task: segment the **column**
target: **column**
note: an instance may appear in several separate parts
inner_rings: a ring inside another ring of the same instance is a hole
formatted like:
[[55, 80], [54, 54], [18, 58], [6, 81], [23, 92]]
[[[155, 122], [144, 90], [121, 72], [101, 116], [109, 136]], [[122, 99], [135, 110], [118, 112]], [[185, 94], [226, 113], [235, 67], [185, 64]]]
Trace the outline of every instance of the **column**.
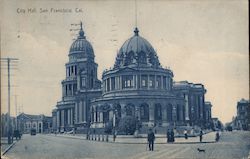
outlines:
[[107, 86], [108, 86], [107, 83], [107, 78], [105, 81], [105, 91], [106, 93], [108, 89]]
[[156, 77], [158, 76], [154, 75], [154, 88], [157, 88], [156, 82], [157, 84], [157, 78]]
[[80, 90], [81, 82], [81, 80], [80, 75], [77, 75], [77, 90]]
[[120, 103], [121, 109], [121, 116], [122, 118], [126, 116], [125, 109], [126, 104], [124, 103]]
[[136, 89], [140, 88], [138, 87], [139, 85], [138, 75], [135, 76], [136, 80], [135, 82], [136, 88]]
[[146, 82], [148, 90], [149, 88], [149, 83], [150, 77], [151, 76], [147, 75], [147, 81]]
[[71, 113], [70, 118], [70, 125], [73, 125], [73, 108], [70, 109], [70, 115]]
[[56, 123], [56, 128], [58, 129], [60, 126], [60, 110], [57, 110], [56, 114], [57, 118]]
[[199, 96], [200, 108], [200, 119], [203, 119], [203, 108], [204, 104], [202, 99], [202, 95]]
[[83, 101], [83, 121], [86, 122], [87, 120], [86, 113], [87, 115], [86, 110], [87, 112], [86, 107], [86, 101]]
[[65, 119], [64, 118], [64, 110], [61, 110], [61, 126], [64, 127], [65, 120], [64, 122]]
[[97, 122], [96, 119], [96, 107], [94, 107], [94, 121], [93, 119], [94, 123]]
[[189, 103], [188, 99], [188, 95], [186, 94], [184, 94], [185, 102], [185, 120], [188, 120], [186, 121], [190, 120], [189, 117], [189, 104], [187, 103]]
[[110, 85], [108, 86], [110, 87], [109, 90], [112, 91], [112, 81], [110, 76], [109, 81]]
[[114, 79], [115, 84], [115, 88], [113, 89], [117, 90], [118, 89], [117, 80], [117, 76], [114, 77], [115, 81]]
[[100, 122], [103, 123], [103, 112], [100, 112], [99, 116], [100, 114]]
[[78, 112], [78, 102], [76, 102], [75, 105], [75, 116], [74, 120], [75, 120], [74, 124], [78, 123], [78, 116], [79, 118], [78, 114], [79, 110]]
[[161, 76], [161, 89], [163, 89], [163, 76]]
[[71, 84], [71, 95], [74, 95], [74, 88], [73, 90], [74, 84]]
[[80, 119], [77, 121], [82, 122], [82, 101], [80, 101], [78, 106], [79, 110], [78, 109], [79, 115], [78, 119]]
[[176, 104], [173, 104], [172, 107], [172, 118], [174, 122], [176, 121], [177, 117], [177, 111], [176, 106], [177, 108]]
[[155, 115], [154, 112], [154, 104], [153, 103], [149, 103], [149, 127], [153, 127], [154, 125], [155, 116], [153, 115]]
[[70, 115], [70, 109], [67, 110], [68, 116], [67, 115], [68, 125], [70, 125], [70, 117], [71, 113]]
[[135, 116], [138, 117], [138, 120], [141, 120], [140, 107], [141, 106], [137, 105], [135, 107]]
[[109, 111], [109, 121], [112, 121], [113, 117], [113, 110]]
[[162, 121], [166, 123], [167, 121], [167, 109], [166, 105], [163, 105], [161, 106], [162, 110]]

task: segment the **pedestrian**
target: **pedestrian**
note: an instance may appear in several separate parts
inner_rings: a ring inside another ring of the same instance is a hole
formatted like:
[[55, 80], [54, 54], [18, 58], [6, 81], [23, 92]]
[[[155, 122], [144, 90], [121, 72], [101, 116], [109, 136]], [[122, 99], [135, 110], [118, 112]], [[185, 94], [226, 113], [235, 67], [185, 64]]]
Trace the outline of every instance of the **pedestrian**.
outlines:
[[188, 137], [187, 130], [185, 128], [184, 133], [185, 138], [187, 141]]
[[170, 134], [171, 138], [171, 142], [175, 142], [174, 132], [172, 128]]
[[202, 142], [203, 132], [204, 131], [200, 130], [200, 135], [199, 133], [200, 138], [200, 142]]
[[167, 133], [167, 141], [169, 144], [170, 140], [170, 134], [171, 136], [170, 131], [168, 128]]
[[218, 130], [216, 133], [216, 139], [215, 137], [216, 142], [218, 142], [220, 137], [219, 132]]
[[114, 129], [113, 138], [113, 142], [115, 142], [116, 138], [116, 131]]
[[155, 135], [153, 131], [151, 130], [153, 129], [149, 129], [148, 135], [147, 140], [148, 138], [149, 151], [154, 151], [154, 145]]

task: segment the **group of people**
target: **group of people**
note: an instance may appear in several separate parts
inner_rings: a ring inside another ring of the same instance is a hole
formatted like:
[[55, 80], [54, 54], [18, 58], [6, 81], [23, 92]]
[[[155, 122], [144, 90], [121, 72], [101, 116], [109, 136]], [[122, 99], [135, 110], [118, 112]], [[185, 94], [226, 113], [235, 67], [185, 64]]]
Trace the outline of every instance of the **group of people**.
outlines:
[[170, 143], [174, 142], [175, 140], [174, 133], [173, 129], [169, 130], [167, 132], [167, 142]]
[[[149, 129], [148, 136], [147, 136], [149, 151], [154, 151], [154, 147], [155, 135], [153, 131], [151, 130], [153, 129]], [[167, 142], [170, 143], [175, 141], [174, 132], [172, 129], [170, 130], [168, 130], [167, 135]]]
[[[154, 149], [155, 134], [154, 133], [151, 128], [150, 130], [149, 128], [148, 137], [147, 136], [149, 151], [153, 151]], [[175, 140], [174, 133], [173, 129], [168, 129], [167, 134], [167, 142], [170, 143], [174, 142]], [[217, 131], [216, 134], [215, 141], [218, 142], [220, 137], [219, 131]], [[199, 135], [200, 142], [202, 142], [203, 136], [203, 132], [201, 129]], [[184, 131], [184, 135], [185, 139], [188, 139], [188, 134], [186, 128]]]

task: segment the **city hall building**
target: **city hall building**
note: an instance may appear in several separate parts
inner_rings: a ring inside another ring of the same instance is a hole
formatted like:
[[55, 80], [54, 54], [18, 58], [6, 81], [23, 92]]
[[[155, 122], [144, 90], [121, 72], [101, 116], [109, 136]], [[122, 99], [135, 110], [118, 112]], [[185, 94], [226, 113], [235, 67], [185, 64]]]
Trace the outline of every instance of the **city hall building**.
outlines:
[[[102, 75], [102, 81], [97, 79], [97, 65], [94, 59], [95, 57], [93, 47], [86, 39], [81, 25], [78, 37], [71, 46], [69, 52], [69, 61], [66, 65], [66, 77], [62, 82], [62, 100], [57, 103], [56, 107], [53, 111], [53, 128], [57, 131], [67, 131], [73, 128], [81, 129], [86, 127], [95, 128], [103, 128], [111, 121], [118, 121], [126, 116], [130, 116], [134, 117], [141, 122], [144, 127], [192, 126], [197, 126], [204, 127], [209, 119], [207, 117], [207, 110], [205, 102], [205, 96], [206, 90], [202, 84], [198, 84], [190, 83], [186, 81], [174, 82], [173, 78], [174, 76], [173, 71], [162, 66], [155, 50], [151, 44], [147, 40], [140, 36], [138, 28], [135, 28], [133, 36], [124, 42], [117, 55], [113, 68], [104, 71]], [[211, 114], [211, 108], [209, 113]]]

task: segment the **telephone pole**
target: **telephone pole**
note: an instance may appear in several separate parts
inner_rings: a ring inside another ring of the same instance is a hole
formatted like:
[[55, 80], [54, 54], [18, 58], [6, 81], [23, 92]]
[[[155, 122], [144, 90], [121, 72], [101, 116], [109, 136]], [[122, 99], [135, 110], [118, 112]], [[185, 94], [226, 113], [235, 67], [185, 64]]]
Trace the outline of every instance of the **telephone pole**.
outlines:
[[7, 119], [8, 135], [8, 144], [11, 144], [12, 143], [11, 136], [11, 132], [12, 132], [11, 128], [11, 124], [10, 109], [10, 93], [11, 89], [10, 82], [10, 68], [11, 64], [10, 66], [11, 62], [17, 61], [16, 62], [19, 60], [16, 58], [11, 58], [7, 57], [9, 58], [1, 58], [1, 62], [5, 62], [3, 61], [7, 62], [8, 80], [8, 108]]
[[17, 95], [15, 95], [15, 111], [16, 115], [15, 124], [15, 130], [18, 130], [17, 118], [18, 114], [17, 109]]

